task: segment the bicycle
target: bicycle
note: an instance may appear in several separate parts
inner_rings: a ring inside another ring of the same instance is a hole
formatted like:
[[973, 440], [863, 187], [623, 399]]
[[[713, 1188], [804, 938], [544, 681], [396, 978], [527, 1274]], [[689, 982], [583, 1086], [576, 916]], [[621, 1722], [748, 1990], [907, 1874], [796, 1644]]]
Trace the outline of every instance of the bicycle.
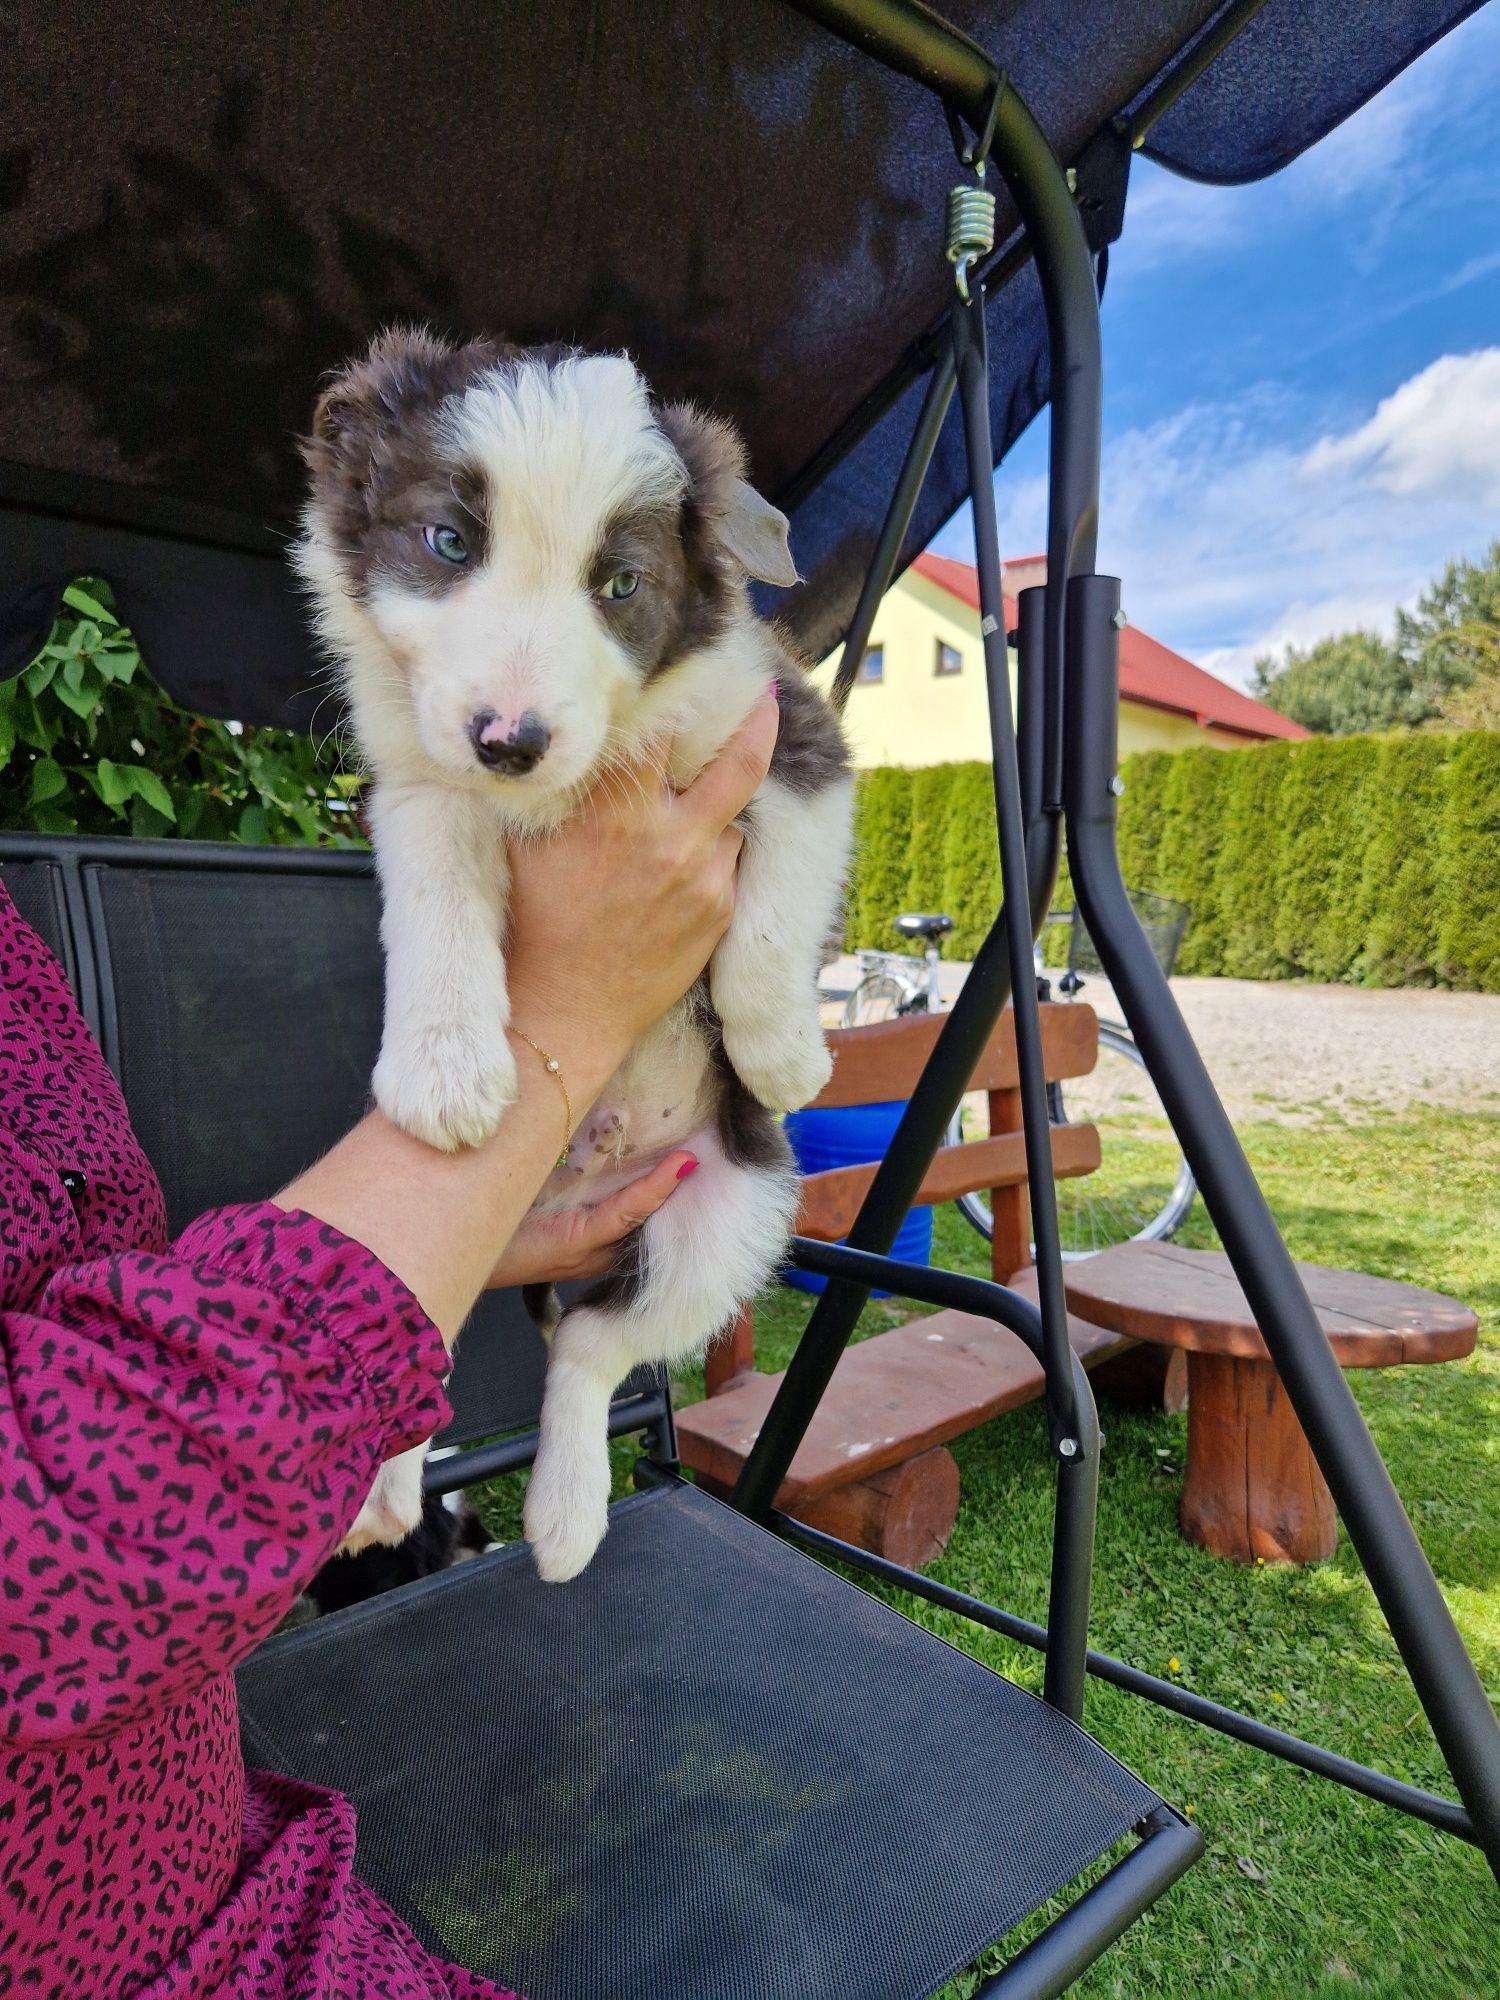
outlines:
[[[1048, 1114], [1052, 1124], [1091, 1123], [1101, 1132], [1101, 1166], [1093, 1174], [1057, 1184], [1059, 1219], [1064, 1259], [1077, 1260], [1126, 1240], [1167, 1240], [1176, 1232], [1193, 1205], [1197, 1186], [1131, 1032], [1123, 1022], [1100, 1019], [1098, 1063], [1088, 1076], [1048, 1085]], [[940, 1010], [938, 978], [941, 939], [953, 931], [952, 919], [939, 913], [904, 913], [894, 920], [900, 935], [926, 941], [921, 965], [905, 954], [869, 950], [858, 953], [861, 979], [846, 1001], [842, 1023], [845, 1027]], [[1187, 907], [1151, 893], [1132, 891], [1130, 896], [1164, 971], [1170, 976], [1188, 916]], [[1067, 1001], [1078, 997], [1090, 976], [1102, 976], [1103, 969], [1077, 910], [1053, 914], [1048, 923], [1069, 925], [1068, 964], [1056, 988]], [[994, 1229], [990, 1209], [980, 1194], [959, 1197], [954, 1206], [988, 1242]], [[1034, 951], [1038, 999], [1049, 1002], [1053, 988], [1039, 942]], [[946, 1144], [963, 1143], [962, 1107], [946, 1134]]]

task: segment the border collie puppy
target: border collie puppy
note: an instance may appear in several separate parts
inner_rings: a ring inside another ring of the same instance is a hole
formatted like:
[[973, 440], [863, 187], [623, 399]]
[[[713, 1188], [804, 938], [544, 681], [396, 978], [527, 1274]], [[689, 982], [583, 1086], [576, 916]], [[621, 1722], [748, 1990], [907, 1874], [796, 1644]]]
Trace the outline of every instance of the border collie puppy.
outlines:
[[[671, 741], [670, 780], [686, 786], [777, 680], [781, 726], [771, 771], [747, 810], [734, 919], [699, 986], [638, 1042], [592, 1109], [537, 1200], [543, 1210], [593, 1204], [674, 1148], [691, 1147], [701, 1167], [618, 1252], [613, 1270], [555, 1324], [524, 1525], [543, 1578], [564, 1581], [586, 1566], [606, 1530], [608, 1401], [632, 1368], [701, 1351], [778, 1267], [798, 1197], [789, 1148], [773, 1114], [807, 1104], [831, 1073], [815, 996], [824, 943], [836, 921], [848, 850], [852, 784], [840, 725], [778, 633], [751, 612], [746, 579], [795, 583], [784, 518], [746, 483], [744, 449], [730, 427], [689, 407], [656, 404], [629, 359], [477, 341], [454, 348], [420, 332], [396, 330], [339, 373], [320, 400], [305, 448], [312, 490], [295, 559], [345, 690], [354, 731], [373, 778], [368, 811], [382, 894], [387, 1006], [373, 1095], [393, 1122], [440, 1149], [477, 1144], [494, 1131], [517, 1090], [506, 994], [507, 843], [558, 827], [612, 763]], [[345, 1546], [400, 1539], [421, 1516], [421, 1447], [386, 1465]]]

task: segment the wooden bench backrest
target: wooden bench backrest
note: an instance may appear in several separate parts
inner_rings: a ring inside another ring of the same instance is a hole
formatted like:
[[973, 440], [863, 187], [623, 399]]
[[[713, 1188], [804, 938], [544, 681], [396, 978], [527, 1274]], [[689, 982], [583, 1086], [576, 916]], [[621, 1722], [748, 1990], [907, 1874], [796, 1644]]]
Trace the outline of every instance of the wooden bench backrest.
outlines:
[[[863, 1027], [834, 1030], [826, 1038], [835, 1063], [831, 1080], [815, 1101], [815, 1108], [844, 1107], [910, 1097], [948, 1016], [919, 1015]], [[1089, 1074], [1098, 1060], [1098, 1023], [1092, 1009], [1083, 1003], [1053, 1003], [1041, 1006], [1044, 1071], [1049, 1083]], [[989, 1091], [1011, 1090], [1017, 1086], [1018, 1074], [1012, 1010], [1006, 1007], [973, 1073], [969, 1087]]]
[[[964, 1193], [989, 1189], [995, 1222], [991, 1269], [1004, 1281], [1030, 1260], [1030, 1231], [1013, 1016], [1007, 1008], [973, 1072], [971, 1087], [985, 1090], [989, 1098], [990, 1138], [940, 1150], [931, 1161], [917, 1197], [918, 1204], [947, 1202]], [[815, 1102], [815, 1108], [834, 1108], [909, 1097], [945, 1021], [943, 1016], [918, 1016], [831, 1033], [828, 1039], [834, 1059], [833, 1078]], [[877, 1170], [874, 1163], [826, 1170], [806, 1178], [796, 1232], [818, 1240], [836, 1241], [848, 1233]], [[1053, 1003], [1041, 1008], [1044, 1074], [1050, 1083], [1088, 1075], [1098, 1059], [1098, 1019], [1086, 1005]], [[1053, 1171], [1060, 1179], [1094, 1172], [1100, 1164], [1098, 1133], [1090, 1124], [1052, 1128]]]

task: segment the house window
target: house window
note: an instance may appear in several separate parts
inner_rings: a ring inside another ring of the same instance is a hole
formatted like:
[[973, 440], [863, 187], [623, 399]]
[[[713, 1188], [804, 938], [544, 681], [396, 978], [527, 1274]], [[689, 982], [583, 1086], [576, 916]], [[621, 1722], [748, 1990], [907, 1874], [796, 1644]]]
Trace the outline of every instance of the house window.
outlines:
[[935, 665], [934, 669], [935, 675], [940, 677], [959, 674], [962, 669], [962, 657], [958, 649], [939, 640], [936, 645]]
[[867, 648], [860, 663], [857, 676], [858, 681], [864, 683], [882, 683], [884, 678], [884, 658], [883, 645], [877, 644]]

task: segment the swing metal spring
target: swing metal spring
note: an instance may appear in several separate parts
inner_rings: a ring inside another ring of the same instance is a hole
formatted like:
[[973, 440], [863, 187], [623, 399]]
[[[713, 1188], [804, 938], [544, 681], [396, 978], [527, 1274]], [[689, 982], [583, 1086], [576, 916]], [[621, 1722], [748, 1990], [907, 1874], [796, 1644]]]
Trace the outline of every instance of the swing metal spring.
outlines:
[[985, 186], [957, 185], [949, 190], [947, 202], [946, 256], [954, 265], [959, 296], [967, 303], [969, 298], [968, 269], [993, 249], [995, 237], [996, 197]]

